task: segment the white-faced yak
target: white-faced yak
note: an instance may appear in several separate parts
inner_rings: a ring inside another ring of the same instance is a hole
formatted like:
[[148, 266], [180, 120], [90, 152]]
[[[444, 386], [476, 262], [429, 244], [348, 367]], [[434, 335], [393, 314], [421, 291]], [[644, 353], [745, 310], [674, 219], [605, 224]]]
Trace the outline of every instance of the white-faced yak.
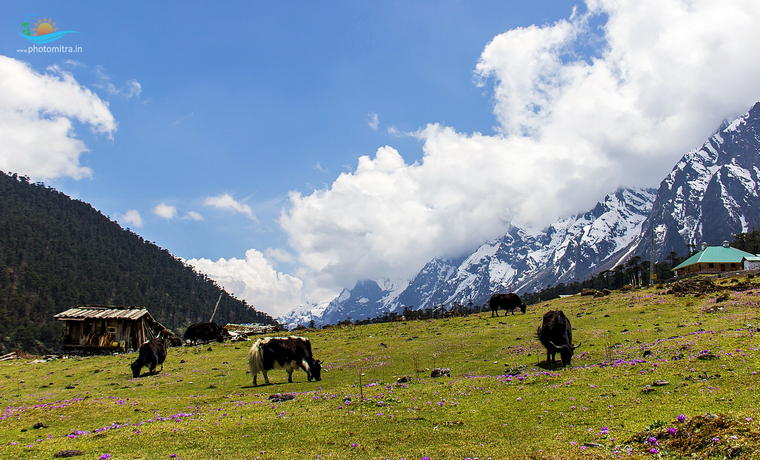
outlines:
[[285, 369], [288, 374], [288, 382], [292, 382], [292, 372], [299, 367], [306, 372], [308, 381], [314, 380], [321, 381], [321, 361], [313, 359], [311, 344], [307, 338], [291, 336], [289, 337], [267, 337], [257, 340], [250, 349], [248, 357], [250, 371], [253, 381], [253, 385], [257, 386], [257, 374], [261, 372], [266, 383], [271, 384], [266, 373], [273, 369]]

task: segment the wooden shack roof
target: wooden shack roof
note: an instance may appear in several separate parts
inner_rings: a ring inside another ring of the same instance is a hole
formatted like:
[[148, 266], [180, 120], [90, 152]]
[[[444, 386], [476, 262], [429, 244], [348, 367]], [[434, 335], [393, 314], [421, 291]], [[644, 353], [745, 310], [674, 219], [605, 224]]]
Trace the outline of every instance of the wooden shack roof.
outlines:
[[74, 320], [97, 319], [116, 319], [137, 320], [147, 315], [150, 322], [155, 322], [148, 311], [143, 307], [129, 307], [107, 306], [78, 306], [54, 315], [58, 320]]

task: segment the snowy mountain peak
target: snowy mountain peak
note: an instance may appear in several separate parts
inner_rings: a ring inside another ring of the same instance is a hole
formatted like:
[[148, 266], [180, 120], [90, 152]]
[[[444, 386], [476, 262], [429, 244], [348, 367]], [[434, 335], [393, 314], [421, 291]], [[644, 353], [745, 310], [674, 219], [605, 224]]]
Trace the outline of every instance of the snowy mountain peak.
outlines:
[[620, 189], [608, 195], [590, 211], [563, 219], [536, 234], [531, 234], [513, 225], [502, 237], [484, 243], [471, 253], [457, 260], [432, 259], [423, 268], [399, 297], [396, 303], [397, 307], [429, 308], [436, 305], [458, 303], [483, 303], [493, 292], [504, 291], [524, 292], [558, 282], [588, 275], [593, 269], [605, 263], [607, 259], [627, 246], [639, 233], [640, 227], [651, 207], [654, 196], [654, 189]]
[[[760, 181], [760, 103], [756, 103], [748, 112], [725, 124], [698, 149], [686, 153], [662, 182], [656, 196], [652, 212], [642, 227], [642, 236], [633, 244], [628, 253], [643, 255], [649, 258], [652, 253], [657, 260], [663, 260], [672, 252], [683, 254], [702, 243], [717, 244], [739, 232], [745, 232], [760, 224], [760, 201], [758, 197], [758, 185]], [[655, 236], [654, 252], [651, 243], [653, 232]]]

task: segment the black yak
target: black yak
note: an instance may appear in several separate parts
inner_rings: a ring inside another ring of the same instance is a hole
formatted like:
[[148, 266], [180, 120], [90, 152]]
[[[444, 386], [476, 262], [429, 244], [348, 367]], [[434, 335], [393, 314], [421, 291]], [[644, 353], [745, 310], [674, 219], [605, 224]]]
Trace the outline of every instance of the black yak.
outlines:
[[321, 381], [321, 361], [313, 359], [311, 344], [307, 338], [291, 336], [289, 337], [267, 337], [257, 340], [252, 346], [248, 354], [249, 367], [253, 380], [253, 385], [257, 386], [257, 374], [261, 372], [266, 383], [270, 384], [267, 373], [270, 369], [285, 369], [288, 374], [288, 382], [292, 384], [292, 372], [299, 367], [306, 372], [308, 381], [314, 380]]
[[509, 293], [507, 294], [493, 294], [489, 300], [488, 303], [492, 311], [492, 316], [498, 316], [498, 309], [502, 307], [505, 311], [512, 311], [512, 315], [519, 308], [524, 314], [527, 308], [518, 295], [513, 293]]
[[139, 377], [142, 367], [147, 366], [151, 374], [155, 372], [155, 368], [160, 364], [163, 371], [163, 364], [166, 358], [169, 346], [176, 345], [182, 345], [182, 340], [167, 329], [163, 329], [156, 338], [144, 343], [139, 347], [137, 360], [131, 364], [132, 373], [135, 378]]
[[200, 323], [193, 324], [187, 328], [184, 335], [184, 339], [193, 343], [202, 342], [208, 342], [214, 340], [222, 342], [227, 338], [231, 337], [230, 333], [221, 326], [213, 322], [206, 322]]
[[163, 364], [167, 355], [167, 351], [168, 345], [163, 338], [157, 337], [141, 345], [139, 349], [137, 360], [131, 364], [132, 373], [135, 378], [139, 377], [142, 367], [147, 366], [151, 374], [155, 372], [155, 368], [160, 364], [163, 371]]
[[580, 342], [576, 347], [572, 342], [572, 328], [569, 320], [562, 311], [557, 310], [545, 313], [543, 317], [542, 325], [538, 327], [537, 332], [538, 339], [547, 350], [547, 363], [551, 362], [554, 363], [556, 353], [560, 353], [563, 366], [569, 366], [575, 349], [581, 346]]

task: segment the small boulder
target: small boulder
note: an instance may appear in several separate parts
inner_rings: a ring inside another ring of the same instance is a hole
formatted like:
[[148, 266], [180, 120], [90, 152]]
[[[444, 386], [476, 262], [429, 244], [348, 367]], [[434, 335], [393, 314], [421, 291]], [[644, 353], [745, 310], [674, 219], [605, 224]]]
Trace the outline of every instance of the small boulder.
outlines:
[[53, 455], [54, 458], [65, 458], [79, 456], [84, 455], [84, 452], [80, 450], [63, 450], [58, 452]]
[[709, 352], [706, 353], [698, 354], [697, 359], [702, 360], [711, 360], [716, 359], [719, 357], [714, 354]]
[[268, 399], [273, 402], [282, 402], [292, 400], [296, 397], [292, 394], [281, 394], [277, 393], [279, 394], [274, 394], [269, 396]]
[[450, 375], [451, 369], [449, 368], [436, 368], [431, 371], [431, 378], [448, 377], [452, 376]]
[[727, 301], [730, 297], [729, 294], [725, 293], [716, 297], [715, 302], [715, 303], [719, 303]]

